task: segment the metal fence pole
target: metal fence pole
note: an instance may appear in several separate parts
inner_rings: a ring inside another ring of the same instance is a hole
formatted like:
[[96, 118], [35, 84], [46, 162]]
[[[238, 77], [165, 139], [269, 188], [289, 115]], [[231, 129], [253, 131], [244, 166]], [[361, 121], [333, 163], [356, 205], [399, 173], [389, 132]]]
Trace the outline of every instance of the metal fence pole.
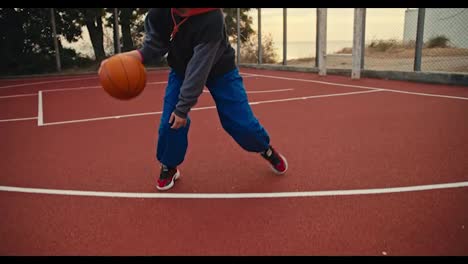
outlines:
[[283, 8], [283, 65], [286, 65], [287, 63], [287, 8]]
[[61, 63], [59, 49], [57, 35], [56, 30], [55, 15], [54, 8], [50, 8], [51, 16], [51, 21], [53, 34], [55, 53], [56, 57], [56, 61], [57, 71], [61, 72]]
[[240, 42], [241, 44], [240, 35], [240, 8], [237, 8], [237, 63], [239, 66], [240, 62]]
[[425, 8], [419, 8], [418, 11], [417, 28], [416, 37], [415, 54], [414, 67], [414, 71], [421, 71], [421, 65], [422, 51], [424, 36], [424, 30], [425, 12]]
[[364, 8], [354, 8], [354, 18], [353, 37], [352, 60], [352, 66], [351, 79], [359, 79], [361, 71], [362, 51], [363, 53], [362, 46], [362, 32], [363, 18], [363, 14]]
[[318, 68], [319, 63], [318, 59], [319, 55], [319, 21], [319, 8], [316, 8], [316, 39], [315, 44], [316, 48], [315, 57], [315, 67]]
[[364, 69], [365, 53], [365, 42], [366, 24], [366, 8], [363, 8], [362, 21], [362, 37], [361, 35], [362, 40], [361, 47], [362, 45], [361, 64], [361, 69]]
[[262, 41], [261, 24], [261, 8], [258, 8], [258, 64], [262, 64], [262, 55], [263, 57], [262, 50]]
[[319, 75], [326, 75], [326, 56], [327, 50], [326, 46], [327, 42], [327, 9], [325, 8], [319, 8], [317, 9], [318, 25], [318, 53], [317, 51], [318, 63], [317, 61], [319, 71]]
[[119, 32], [118, 13], [118, 8], [114, 8], [114, 46], [114, 54], [121, 53], [120, 37]]

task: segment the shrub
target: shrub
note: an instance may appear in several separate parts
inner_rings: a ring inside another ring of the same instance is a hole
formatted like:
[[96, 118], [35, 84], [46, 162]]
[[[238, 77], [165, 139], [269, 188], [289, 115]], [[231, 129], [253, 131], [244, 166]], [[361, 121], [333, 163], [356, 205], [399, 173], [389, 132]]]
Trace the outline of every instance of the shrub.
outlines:
[[449, 39], [447, 37], [443, 36], [437, 36], [432, 38], [426, 43], [426, 47], [429, 48], [447, 48], [449, 43]]

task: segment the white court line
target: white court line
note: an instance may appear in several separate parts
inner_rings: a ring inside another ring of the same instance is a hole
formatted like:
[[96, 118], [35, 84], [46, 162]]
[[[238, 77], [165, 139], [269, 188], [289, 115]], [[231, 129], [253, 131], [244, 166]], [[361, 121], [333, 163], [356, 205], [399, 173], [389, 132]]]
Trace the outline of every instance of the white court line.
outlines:
[[[0, 89], [4, 88], [8, 88], [15, 87], [31, 85], [40, 84], [51, 83], [53, 82], [66, 81], [81, 80], [95, 78], [99, 78], [97, 77], [88, 77], [90, 78], [69, 79], [50, 81], [23, 84], [4, 86], [0, 87]], [[92, 89], [98, 89], [102, 87], [100, 86], [85, 86], [81, 87], [64, 88], [60, 89], [43, 89], [42, 91], [46, 92], [61, 91], [73, 90]], [[37, 94], [20, 94], [18, 95], [0, 96], [0, 99], [3, 98], [17, 97], [26, 96], [33, 96]], [[166, 81], [162, 81], [160, 82], [149, 82], [148, 85], [157, 84], [165, 84], [168, 82]], [[257, 77], [254, 75], [250, 75], [248, 76], [242, 76], [246, 78], [253, 77]]]
[[[94, 118], [85, 119], [81, 119], [66, 121], [43, 123], [42, 126], [46, 126], [57, 125], [74, 123], [85, 122], [97, 121], [101, 120], [116, 119], [124, 118], [141, 116], [152, 115], [160, 114], [163, 112], [161, 111], [157, 112], [151, 112], [132, 114], [116, 116], [109, 116]], [[196, 109], [191, 109], [194, 110]]]
[[408, 94], [420, 95], [424, 96], [437, 97], [455, 99], [468, 100], [468, 97], [461, 97], [444, 95], [436, 94], [430, 94], [424, 93], [410, 92], [398, 90], [387, 89], [383, 89], [384, 91], [389, 92], [401, 93]]
[[23, 97], [33, 96], [37, 96], [37, 93], [32, 93], [34, 94], [22, 94], [12, 95], [4, 96], [0, 96], [0, 99], [8, 98]]
[[452, 96], [437, 94], [431, 94], [414, 92], [410, 92], [399, 90], [382, 88], [365, 86], [355, 85], [342, 84], [340, 83], [326, 82], [313, 80], [296, 78], [282, 77], [269, 75], [255, 74], [255, 76], [262, 77], [278, 79], [291, 80], [295, 81], [310, 82], [323, 84], [337, 86], [350, 87], [354, 88], [367, 89], [377, 89], [383, 91], [393, 92], [398, 93], [413, 94], [415, 95], [428, 96], [446, 98], [455, 99], [468, 100], [468, 97], [464, 97]]
[[248, 73], [238, 73], [243, 77], [257, 77], [256, 74]]
[[[76, 90], [93, 89], [102, 89], [102, 86], [98, 85], [100, 86], [91, 86], [75, 87], [69, 88], [51, 89], [45, 89], [41, 91], [48, 92], [65, 91], [72, 90]], [[161, 82], [151, 82], [146, 85], [159, 84], [166, 84], [167, 82], [168, 81], [165, 81]]]
[[[162, 114], [162, 111], [159, 111], [155, 112], [151, 112], [132, 114], [116, 116], [110, 116], [94, 118], [86, 119], [82, 119], [66, 121], [44, 123], [43, 126], [56, 125], [66, 124], [84, 122], [97, 121], [101, 120], [116, 119], [132, 117], [144, 116], [149, 115], [153, 115]], [[217, 107], [215, 106], [207, 106], [209, 107], [205, 107], [193, 108], [192, 111], [202, 110], [209, 109], [214, 109]]]
[[[94, 89], [100, 89], [103, 87], [99, 85], [100, 86], [91, 86], [73, 87], [69, 88], [49, 89], [42, 89], [43, 92], [51, 92], [64, 91], [75, 90]], [[0, 96], [0, 99], [6, 98], [21, 97], [33, 96], [37, 96], [36, 92], [31, 94], [21, 94], [4, 96]], [[161, 81], [159, 82], [151, 82], [147, 83], [147, 85], [162, 84], [167, 84], [167, 81]], [[256, 77], [254, 76], [242, 76], [245, 77]]]
[[269, 100], [254, 102], [248, 103], [251, 105], [255, 105], [268, 103], [283, 102], [289, 101], [302, 100], [318, 98], [331, 97], [342, 96], [360, 94], [378, 92], [382, 91], [375, 89], [377, 90], [372, 90], [356, 92], [341, 93], [333, 94], [318, 95], [312, 96], [297, 97], [291, 98], [281, 99]]
[[[42, 89], [43, 92], [49, 92], [64, 91], [75, 90], [94, 89], [100, 89], [103, 87], [99, 85], [97, 86], [91, 86], [73, 87], [69, 88], [49, 89]], [[0, 96], [0, 99], [5, 98], [15, 97], [32, 96], [36, 96], [37, 94], [33, 93], [35, 94], [20, 94], [16, 95]], [[160, 81], [158, 82], [151, 82], [147, 83], [147, 85], [162, 84], [167, 84], [167, 81]], [[247, 77], [256, 77], [254, 76], [244, 76]]]
[[[81, 87], [73, 87], [69, 88], [51, 89], [44, 89], [40, 91], [47, 92], [66, 91], [71, 90], [75, 90], [94, 89], [100, 89], [103, 87], [101, 86], [85, 86]], [[37, 93], [32, 93], [34, 94], [21, 94], [4, 96], [0, 96], [0, 99], [7, 98], [20, 97], [33, 96], [37, 96]], [[166, 81], [162, 82], [152, 82], [148, 83], [148, 85], [159, 84], [165, 84], [168, 82]]]
[[78, 78], [66, 79], [54, 80], [38, 82], [30, 83], [18, 84], [14, 85], [0, 86], [0, 89], [10, 88], [17, 87], [34, 85], [41, 84], [53, 83], [70, 81], [83, 80], [99, 78], [96, 76], [94, 77]]
[[38, 126], [42, 126], [44, 124], [43, 119], [43, 102], [42, 91], [39, 91], [38, 94]]
[[[284, 89], [268, 90], [251, 91], [246, 91], [247, 94], [252, 93], [250, 94], [261, 93], [266, 93], [281, 92], [295, 90], [291, 88], [292, 89]], [[207, 89], [203, 90], [204, 93], [209, 93], [209, 90], [205, 90]]]
[[[380, 92], [380, 90], [369, 90], [367, 91], [353, 92], [334, 94], [319, 95], [313, 96], [298, 97], [282, 99], [271, 100], [252, 102], [248, 103], [251, 105], [255, 105], [267, 103], [283, 102], [290, 101], [299, 100], [303, 100], [315, 98], [342, 96], [358, 94], [370, 93], [375, 92]], [[163, 112], [159, 111], [160, 112], [150, 112], [133, 114], [113, 116], [100, 117], [96, 118], [85, 119], [81, 119], [66, 121], [43, 123], [42, 126], [57, 125], [74, 123], [94, 121], [110, 119], [117, 119], [129, 117], [143, 116], [148, 115], [160, 114]], [[210, 106], [206, 107], [191, 108], [193, 109], [191, 111], [203, 110], [208, 109], [215, 109], [217, 106]]]
[[26, 118], [22, 118], [10, 119], [6, 119], [0, 120], [0, 122], [11, 122], [18, 121], [33, 120], [38, 118], [36, 117], [28, 117]]
[[401, 193], [405, 192], [426, 191], [439, 189], [462, 188], [468, 186], [468, 181], [463, 182], [459, 182], [439, 184], [422, 185], [399, 187], [364, 189], [338, 190], [316, 191], [290, 192], [255, 193], [147, 193], [125, 192], [113, 192], [91, 191], [67, 190], [35, 188], [28, 188], [8, 186], [0, 186], [0, 191], [26, 193], [74, 196], [102, 197], [125, 198], [173, 198], [196, 199], [228, 199], [251, 198], [284, 198], [303, 197], [336, 196], [362, 195], [375, 194]]
[[377, 88], [364, 86], [356, 85], [352, 85], [337, 83], [320, 81], [307, 79], [293, 78], [288, 77], [284, 77], [268, 75], [256, 74], [252, 74], [252, 77], [256, 76], [259, 77], [273, 78], [275, 79], [290, 80], [295, 81], [310, 82], [324, 84], [338, 86], [350, 87], [354, 88], [365, 89], [378, 89], [380, 90], [382, 88]]

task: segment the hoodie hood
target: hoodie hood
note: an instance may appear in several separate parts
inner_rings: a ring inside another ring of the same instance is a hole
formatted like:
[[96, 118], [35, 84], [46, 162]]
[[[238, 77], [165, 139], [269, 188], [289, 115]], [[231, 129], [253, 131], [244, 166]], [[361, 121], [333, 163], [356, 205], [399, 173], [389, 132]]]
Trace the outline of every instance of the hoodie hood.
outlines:
[[184, 14], [181, 12], [176, 8], [172, 8], [172, 12], [182, 17], [188, 17], [201, 14], [206, 13], [211, 11], [221, 9], [219, 8], [189, 8], [189, 10], [185, 13]]

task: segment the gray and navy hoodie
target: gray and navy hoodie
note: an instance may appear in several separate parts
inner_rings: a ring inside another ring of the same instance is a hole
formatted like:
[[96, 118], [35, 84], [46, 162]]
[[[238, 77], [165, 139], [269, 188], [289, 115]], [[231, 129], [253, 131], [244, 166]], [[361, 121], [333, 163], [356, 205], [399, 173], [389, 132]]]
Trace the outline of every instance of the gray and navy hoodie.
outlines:
[[235, 59], [235, 52], [228, 41], [224, 21], [224, 16], [220, 8], [193, 8], [183, 15], [175, 8], [154, 8], [149, 11], [145, 19], [145, 36], [142, 48], [139, 50], [144, 63], [156, 59], [161, 59], [166, 53], [169, 66], [174, 70], [176, 74], [184, 78], [180, 91], [179, 100], [174, 113], [180, 117], [186, 118], [189, 111], [196, 103], [205, 85], [207, 80], [223, 75], [236, 68]]

